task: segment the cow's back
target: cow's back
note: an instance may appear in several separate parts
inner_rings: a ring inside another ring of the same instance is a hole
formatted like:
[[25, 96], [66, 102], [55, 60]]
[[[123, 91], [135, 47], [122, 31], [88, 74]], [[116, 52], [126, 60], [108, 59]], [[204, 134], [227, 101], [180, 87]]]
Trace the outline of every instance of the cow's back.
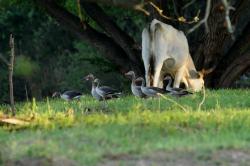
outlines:
[[168, 66], [168, 63], [165, 64], [166, 67], [168, 67], [168, 70], [174, 70], [179, 68], [184, 65], [187, 61], [189, 53], [188, 43], [186, 37], [182, 31], [179, 31], [170, 25], [165, 24], [155, 19], [151, 22], [150, 28], [150, 32], [152, 40], [151, 42], [153, 43], [152, 49], [153, 55], [157, 59], [161, 61], [171, 62], [172, 66]]

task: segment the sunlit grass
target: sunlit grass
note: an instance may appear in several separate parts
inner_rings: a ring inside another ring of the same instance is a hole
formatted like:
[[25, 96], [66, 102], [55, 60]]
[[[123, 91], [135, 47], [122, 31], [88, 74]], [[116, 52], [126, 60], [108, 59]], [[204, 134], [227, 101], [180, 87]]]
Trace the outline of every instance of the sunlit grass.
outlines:
[[[209, 149], [212, 150], [219, 148], [237, 148], [246, 149], [250, 147], [250, 102], [249, 98], [250, 92], [247, 90], [220, 90], [216, 91], [207, 91], [206, 101], [199, 112], [198, 106], [202, 98], [202, 94], [198, 94], [178, 99], [170, 98], [187, 110], [185, 112], [176, 104], [162, 98], [156, 99], [139, 99], [132, 96], [125, 96], [117, 100], [108, 101], [106, 108], [99, 102], [88, 96], [82, 98], [80, 102], [76, 101], [66, 102], [59, 99], [56, 100], [48, 99], [38, 102], [34, 100], [26, 103], [20, 103], [16, 106], [18, 110], [17, 117], [31, 120], [30, 125], [16, 129], [12, 126], [2, 126], [0, 129], [0, 153], [4, 159], [17, 159], [26, 156], [43, 156], [47, 157], [56, 156], [62, 156], [74, 160], [79, 164], [94, 165], [106, 154], [115, 154], [124, 153], [141, 155], [153, 152], [157, 150], [171, 150], [176, 149], [200, 151]], [[0, 116], [4, 112], [7, 106], [0, 106]]]

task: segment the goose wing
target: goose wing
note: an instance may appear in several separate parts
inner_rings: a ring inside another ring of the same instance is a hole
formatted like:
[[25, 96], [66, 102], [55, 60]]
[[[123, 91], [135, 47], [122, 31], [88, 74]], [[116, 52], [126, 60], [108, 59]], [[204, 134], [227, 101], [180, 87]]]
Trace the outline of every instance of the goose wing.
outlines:
[[184, 91], [171, 91], [170, 94], [177, 97], [180, 97], [193, 94], [193, 93], [186, 90], [182, 90]]
[[119, 91], [113, 88], [106, 86], [103, 86], [99, 87], [99, 90], [103, 91], [105, 94], [112, 94], [121, 93]]
[[76, 96], [80, 96], [83, 94], [77, 91], [71, 90], [69, 91], [65, 91], [63, 94], [63, 95], [74, 96], [72, 97]]
[[166, 91], [164, 89], [156, 87], [148, 87], [149, 92], [154, 93], [166, 93]]

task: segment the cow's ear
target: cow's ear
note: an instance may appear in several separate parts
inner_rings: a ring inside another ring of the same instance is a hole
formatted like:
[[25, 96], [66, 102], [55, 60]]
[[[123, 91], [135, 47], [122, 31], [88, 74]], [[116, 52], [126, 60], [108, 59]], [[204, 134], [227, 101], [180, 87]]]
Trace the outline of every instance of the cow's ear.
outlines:
[[192, 70], [188, 73], [190, 74], [190, 78], [195, 79], [199, 79], [201, 77], [201, 73], [194, 70]]

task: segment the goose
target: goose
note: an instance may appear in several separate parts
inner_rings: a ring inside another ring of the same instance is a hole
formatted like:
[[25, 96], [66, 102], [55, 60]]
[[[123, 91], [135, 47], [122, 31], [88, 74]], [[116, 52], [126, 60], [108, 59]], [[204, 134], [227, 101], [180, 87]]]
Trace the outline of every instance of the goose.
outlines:
[[67, 91], [66, 91], [62, 93], [58, 92], [54, 92], [52, 96], [53, 97], [59, 97], [59, 96], [63, 99], [67, 101], [69, 101], [75, 99], [80, 99], [80, 98], [82, 95], [83, 94], [77, 91], [71, 90]]
[[131, 90], [134, 96], [141, 97], [139, 98], [144, 98], [147, 96], [142, 92], [141, 87], [141, 86], [136, 85], [136, 79], [134, 71], [130, 71], [126, 73], [125, 72], [125, 76], [131, 76], [132, 83], [131, 84]]
[[[91, 94], [96, 100], [101, 101], [103, 100], [103, 97], [96, 92], [97, 83], [95, 81], [94, 83], [95, 77], [94, 75], [90, 73], [91, 74], [89, 74], [82, 79], [84, 79], [88, 81], [91, 81], [92, 85], [91, 92]], [[112, 97], [115, 98], [117, 98], [117, 96], [106, 96], [105, 99], [106, 100], [112, 99]]]
[[140, 77], [135, 80], [140, 81], [138, 80], [142, 81], [141, 87], [141, 91], [147, 96], [150, 97], [154, 97], [158, 96], [159, 92], [161, 94], [167, 93], [166, 92], [164, 89], [156, 87], [147, 87], [145, 86], [145, 82], [144, 78]]
[[175, 88], [171, 87], [172, 82], [172, 78], [169, 76], [167, 76], [163, 79], [168, 81], [168, 83], [166, 87], [166, 91], [168, 91], [170, 95], [177, 97], [180, 97], [192, 94], [194, 93], [188, 91], [188, 90], [181, 88]]
[[96, 99], [100, 101], [101, 99], [102, 101], [102, 97], [96, 92], [96, 83], [94, 83], [95, 78], [93, 74], [89, 74], [83, 78], [86, 79], [84, 80], [91, 81], [92, 85], [91, 91], [91, 95]]
[[94, 81], [94, 83], [97, 83], [95, 90], [96, 90], [97, 94], [101, 96], [103, 100], [106, 100], [108, 97], [108, 99], [113, 98], [118, 98], [121, 94], [122, 93], [117, 90], [107, 86], [98, 86], [100, 85], [100, 81], [97, 77]]

